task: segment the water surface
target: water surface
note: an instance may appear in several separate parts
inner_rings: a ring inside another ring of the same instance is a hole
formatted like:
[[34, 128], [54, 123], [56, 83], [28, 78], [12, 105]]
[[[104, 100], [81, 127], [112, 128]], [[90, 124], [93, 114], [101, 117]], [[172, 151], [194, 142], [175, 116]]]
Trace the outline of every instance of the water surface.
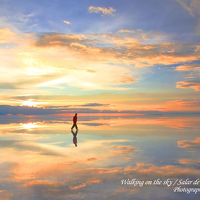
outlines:
[[[132, 116], [80, 116], [78, 124], [79, 130], [77, 136], [77, 147], [75, 146], [72, 133], [70, 129], [72, 124], [71, 120], [71, 116], [6, 116], [0, 116], [0, 124], [0, 199], [19, 200], [64, 200], [68, 199], [77, 200], [81, 199], [85, 200], [96, 199], [102, 200], [112, 199], [116, 200], [127, 199], [139, 199], [144, 200], [155, 199], [170, 199], [174, 200], [191, 199], [200, 199], [200, 192], [196, 194], [192, 192], [188, 194], [184, 192], [174, 192], [174, 187], [170, 186], [162, 186], [156, 185], [152, 186], [142, 185], [141, 181], [154, 180], [166, 180], [187, 179], [194, 180], [200, 177], [200, 138], [199, 134], [200, 126], [200, 117], [154, 117]], [[135, 180], [134, 184], [122, 184], [122, 180], [129, 180], [130, 181]]]

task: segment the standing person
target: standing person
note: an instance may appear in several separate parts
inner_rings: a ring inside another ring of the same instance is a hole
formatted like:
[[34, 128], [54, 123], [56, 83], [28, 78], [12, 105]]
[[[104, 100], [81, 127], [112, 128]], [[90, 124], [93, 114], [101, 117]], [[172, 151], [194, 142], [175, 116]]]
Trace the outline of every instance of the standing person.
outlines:
[[76, 130], [78, 130], [77, 123], [77, 114], [76, 112], [73, 118], [73, 126], [71, 128], [72, 130], [75, 126]]

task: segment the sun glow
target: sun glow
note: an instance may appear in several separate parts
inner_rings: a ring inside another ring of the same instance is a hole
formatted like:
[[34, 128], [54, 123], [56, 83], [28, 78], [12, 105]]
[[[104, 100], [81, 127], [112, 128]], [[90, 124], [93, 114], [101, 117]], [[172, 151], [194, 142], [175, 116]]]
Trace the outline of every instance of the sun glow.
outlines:
[[28, 101], [25, 101], [21, 104], [24, 106], [35, 107], [40, 103], [36, 102], [35, 102], [31, 100], [26, 100]]
[[25, 124], [21, 124], [21, 127], [24, 129], [29, 130], [33, 130], [31, 129], [42, 127], [37, 123], [23, 123]]

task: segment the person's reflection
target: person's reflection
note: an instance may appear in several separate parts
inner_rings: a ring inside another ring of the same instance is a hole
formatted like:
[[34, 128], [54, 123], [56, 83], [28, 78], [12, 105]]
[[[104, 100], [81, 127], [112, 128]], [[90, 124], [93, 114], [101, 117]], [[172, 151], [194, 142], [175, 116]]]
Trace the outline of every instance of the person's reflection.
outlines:
[[72, 128], [71, 130], [73, 137], [73, 142], [76, 147], [77, 147], [77, 138], [78, 130], [77, 128], [75, 132]]

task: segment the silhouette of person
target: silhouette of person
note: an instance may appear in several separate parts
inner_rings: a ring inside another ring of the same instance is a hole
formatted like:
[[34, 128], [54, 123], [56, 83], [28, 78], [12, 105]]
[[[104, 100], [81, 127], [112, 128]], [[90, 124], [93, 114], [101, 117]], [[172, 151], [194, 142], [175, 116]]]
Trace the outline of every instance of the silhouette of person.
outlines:
[[72, 130], [75, 126], [76, 130], [78, 130], [77, 123], [77, 114], [76, 112], [73, 118], [73, 127], [72, 125], [71, 130]]
[[77, 139], [78, 129], [76, 129], [75, 133], [73, 129], [71, 129], [71, 130], [73, 137], [73, 142], [76, 147], [77, 147]]

